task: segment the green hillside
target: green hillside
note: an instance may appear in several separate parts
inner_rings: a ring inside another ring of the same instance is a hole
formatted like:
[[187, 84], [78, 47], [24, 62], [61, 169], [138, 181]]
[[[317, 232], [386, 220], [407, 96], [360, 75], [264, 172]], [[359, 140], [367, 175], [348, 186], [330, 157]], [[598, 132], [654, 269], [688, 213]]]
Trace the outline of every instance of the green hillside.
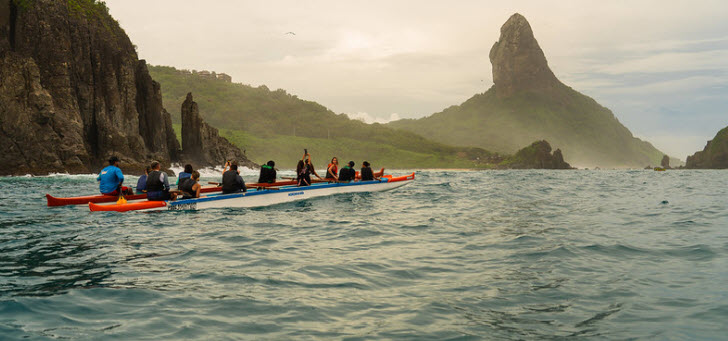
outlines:
[[510, 154], [533, 141], [543, 139], [548, 140], [554, 147], [562, 150], [568, 162], [582, 166], [621, 167], [642, 167], [659, 163], [663, 154], [650, 144], [632, 136], [631, 132], [618, 121], [610, 110], [600, 105], [591, 98], [563, 85], [548, 92], [523, 92], [504, 98], [499, 98], [494, 88], [474, 96], [460, 105], [451, 107], [425, 118], [414, 120], [402, 120], [390, 123], [389, 126], [427, 136], [436, 141], [452, 145], [473, 146]]
[[161, 66], [149, 66], [152, 78], [161, 83], [164, 106], [170, 112], [179, 132], [180, 108], [188, 92], [192, 92], [199, 107], [201, 116], [210, 124], [220, 130], [220, 134], [244, 150], [250, 159], [260, 164], [272, 159], [281, 167], [294, 167], [306, 147], [320, 168], [334, 155], [343, 160], [353, 160], [359, 164], [364, 160], [370, 161], [374, 167], [401, 168], [492, 168], [490, 161], [499, 160], [498, 156], [480, 148], [464, 147], [453, 147], [426, 139], [414, 133], [397, 130], [380, 124], [366, 124], [342, 114], [337, 115], [318, 103], [302, 100], [281, 90], [270, 91], [264, 86], [255, 88], [247, 85], [233, 83], [203, 75]]

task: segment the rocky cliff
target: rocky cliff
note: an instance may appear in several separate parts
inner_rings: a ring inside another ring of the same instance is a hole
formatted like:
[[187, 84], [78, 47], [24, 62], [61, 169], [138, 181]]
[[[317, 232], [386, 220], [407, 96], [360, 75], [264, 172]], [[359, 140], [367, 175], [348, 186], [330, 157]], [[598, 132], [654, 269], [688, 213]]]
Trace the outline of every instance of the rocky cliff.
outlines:
[[728, 168], [728, 126], [719, 131], [713, 139], [707, 142], [706, 147], [701, 151], [697, 152], [693, 155], [687, 157], [685, 168], [694, 169], [724, 169]]
[[489, 57], [492, 65], [492, 72], [495, 92], [500, 97], [507, 97], [519, 92], [534, 90], [542, 91], [554, 88], [563, 84], [555, 76], [549, 67], [545, 56], [534, 36], [530, 25], [525, 17], [517, 13], [510, 17], [501, 28], [500, 39], [492, 46]]
[[475, 95], [460, 105], [451, 106], [443, 111], [421, 119], [393, 121], [389, 126], [414, 132], [443, 143], [461, 146], [474, 146], [501, 153], [512, 154], [536, 140], [546, 140], [563, 151], [570, 163], [585, 167], [642, 167], [647, 164], [658, 164], [664, 155], [650, 144], [634, 137], [630, 131], [618, 121], [610, 110], [600, 105], [593, 99], [578, 92], [559, 81], [551, 70], [527, 20], [521, 14], [514, 14], [501, 27], [499, 40], [492, 46], [489, 57], [491, 63], [494, 85], [484, 93]]
[[192, 93], [188, 93], [181, 107], [182, 135], [183, 158], [188, 162], [192, 163], [197, 167], [212, 166], [224, 164], [226, 160], [237, 160], [240, 166], [252, 168], [258, 168], [258, 165], [248, 160], [242, 151], [223, 138], [218, 135], [218, 130], [210, 126], [202, 120], [197, 103], [193, 101]]
[[138, 173], [154, 158], [166, 165], [178, 160], [180, 147], [172, 127], [170, 116], [162, 106], [160, 85], [150, 77], [145, 61], [139, 60], [134, 46], [118, 23], [110, 16], [104, 3], [91, 0], [0, 0], [0, 141], [7, 149], [0, 156], [0, 175], [17, 174], [46, 174], [50, 172], [65, 172], [80, 173], [95, 172], [105, 165], [105, 160], [112, 154], [122, 158], [121, 166], [126, 172]]

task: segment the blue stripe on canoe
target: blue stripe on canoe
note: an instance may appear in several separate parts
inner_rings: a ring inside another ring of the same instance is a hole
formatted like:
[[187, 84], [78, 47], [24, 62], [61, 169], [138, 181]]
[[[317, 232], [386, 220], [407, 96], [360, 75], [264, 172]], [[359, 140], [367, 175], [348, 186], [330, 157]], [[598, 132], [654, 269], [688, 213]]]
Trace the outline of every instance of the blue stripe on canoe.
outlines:
[[389, 179], [384, 178], [379, 181], [375, 180], [369, 181], [364, 181], [345, 183], [321, 183], [308, 186], [288, 186], [280, 187], [276, 190], [268, 189], [264, 189], [260, 191], [250, 191], [243, 193], [219, 194], [211, 195], [207, 197], [201, 198], [185, 199], [167, 202], [170, 206], [174, 206], [192, 203], [196, 203], [221, 200], [269, 194], [285, 192], [292, 192], [327, 188], [345, 186], [357, 186], [382, 183], [388, 182]]

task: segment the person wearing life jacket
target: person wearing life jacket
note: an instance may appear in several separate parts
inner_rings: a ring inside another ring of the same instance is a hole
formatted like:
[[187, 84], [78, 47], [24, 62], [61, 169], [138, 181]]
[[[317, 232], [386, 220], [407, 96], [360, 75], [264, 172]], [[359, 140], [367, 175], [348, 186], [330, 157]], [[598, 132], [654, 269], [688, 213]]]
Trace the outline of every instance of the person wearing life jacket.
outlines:
[[261, 168], [258, 183], [275, 183], [277, 174], [275, 168], [275, 161], [269, 160], [266, 165], [262, 165]]
[[353, 168], [355, 165], [354, 161], [349, 161], [347, 166], [343, 167], [339, 172], [338, 181], [342, 182], [344, 181], [348, 182], [350, 181], [354, 181], [356, 172]]
[[147, 195], [147, 199], [150, 201], [156, 201], [175, 200], [178, 194], [176, 191], [170, 191], [170, 186], [168, 180], [168, 175], [164, 172], [161, 171], [161, 164], [157, 161], [153, 161], [150, 166], [152, 170], [147, 177], [146, 187]]
[[192, 171], [190, 177], [183, 179], [179, 187], [184, 199], [199, 198], [201, 191], [201, 186], [199, 183], [199, 179], [200, 175], [198, 171]]
[[111, 156], [108, 161], [109, 165], [102, 170], [97, 177], [97, 181], [99, 181], [99, 187], [100, 191], [103, 195], [114, 196], [118, 196], [121, 190], [123, 193], [128, 195], [132, 193], [131, 189], [122, 185], [124, 178], [122, 171], [118, 166], [120, 161], [117, 156]]
[[228, 161], [223, 171], [222, 182], [222, 193], [225, 194], [242, 192], [246, 192], [246, 186], [244, 181], [239, 174], [238, 165], [237, 161], [232, 162]]
[[186, 164], [184, 168], [184, 171], [179, 173], [177, 179], [176, 185], [178, 186], [178, 190], [180, 188], [182, 181], [183, 180], [191, 177], [191, 173], [193, 172], [193, 168], [191, 164]]
[[338, 179], [338, 159], [337, 157], [333, 157], [330, 164], [328, 164], [327, 171], [327, 173], [325, 179], [330, 180], [337, 181]]
[[361, 169], [360, 173], [361, 181], [367, 181], [378, 180], [378, 177], [375, 177], [370, 165], [367, 161], [362, 162], [363, 167]]
[[136, 188], [136, 194], [145, 194], [146, 192], [146, 183], [148, 176], [151, 171], [151, 167], [147, 166], [145, 170], [145, 174], [142, 175], [138, 180]]

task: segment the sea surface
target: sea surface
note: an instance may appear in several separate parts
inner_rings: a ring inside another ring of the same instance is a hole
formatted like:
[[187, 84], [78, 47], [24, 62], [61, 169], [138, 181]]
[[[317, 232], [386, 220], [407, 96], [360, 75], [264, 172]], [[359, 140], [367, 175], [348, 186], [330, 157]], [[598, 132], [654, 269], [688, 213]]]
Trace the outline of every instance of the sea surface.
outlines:
[[262, 208], [148, 213], [89, 213], [87, 206], [46, 208], [44, 193], [67, 196], [96, 193], [95, 175], [0, 178], [0, 340], [530, 340], [571, 339], [626, 340], [728, 340], [728, 171], [533, 171], [418, 171], [414, 184], [388, 192], [339, 195]]

